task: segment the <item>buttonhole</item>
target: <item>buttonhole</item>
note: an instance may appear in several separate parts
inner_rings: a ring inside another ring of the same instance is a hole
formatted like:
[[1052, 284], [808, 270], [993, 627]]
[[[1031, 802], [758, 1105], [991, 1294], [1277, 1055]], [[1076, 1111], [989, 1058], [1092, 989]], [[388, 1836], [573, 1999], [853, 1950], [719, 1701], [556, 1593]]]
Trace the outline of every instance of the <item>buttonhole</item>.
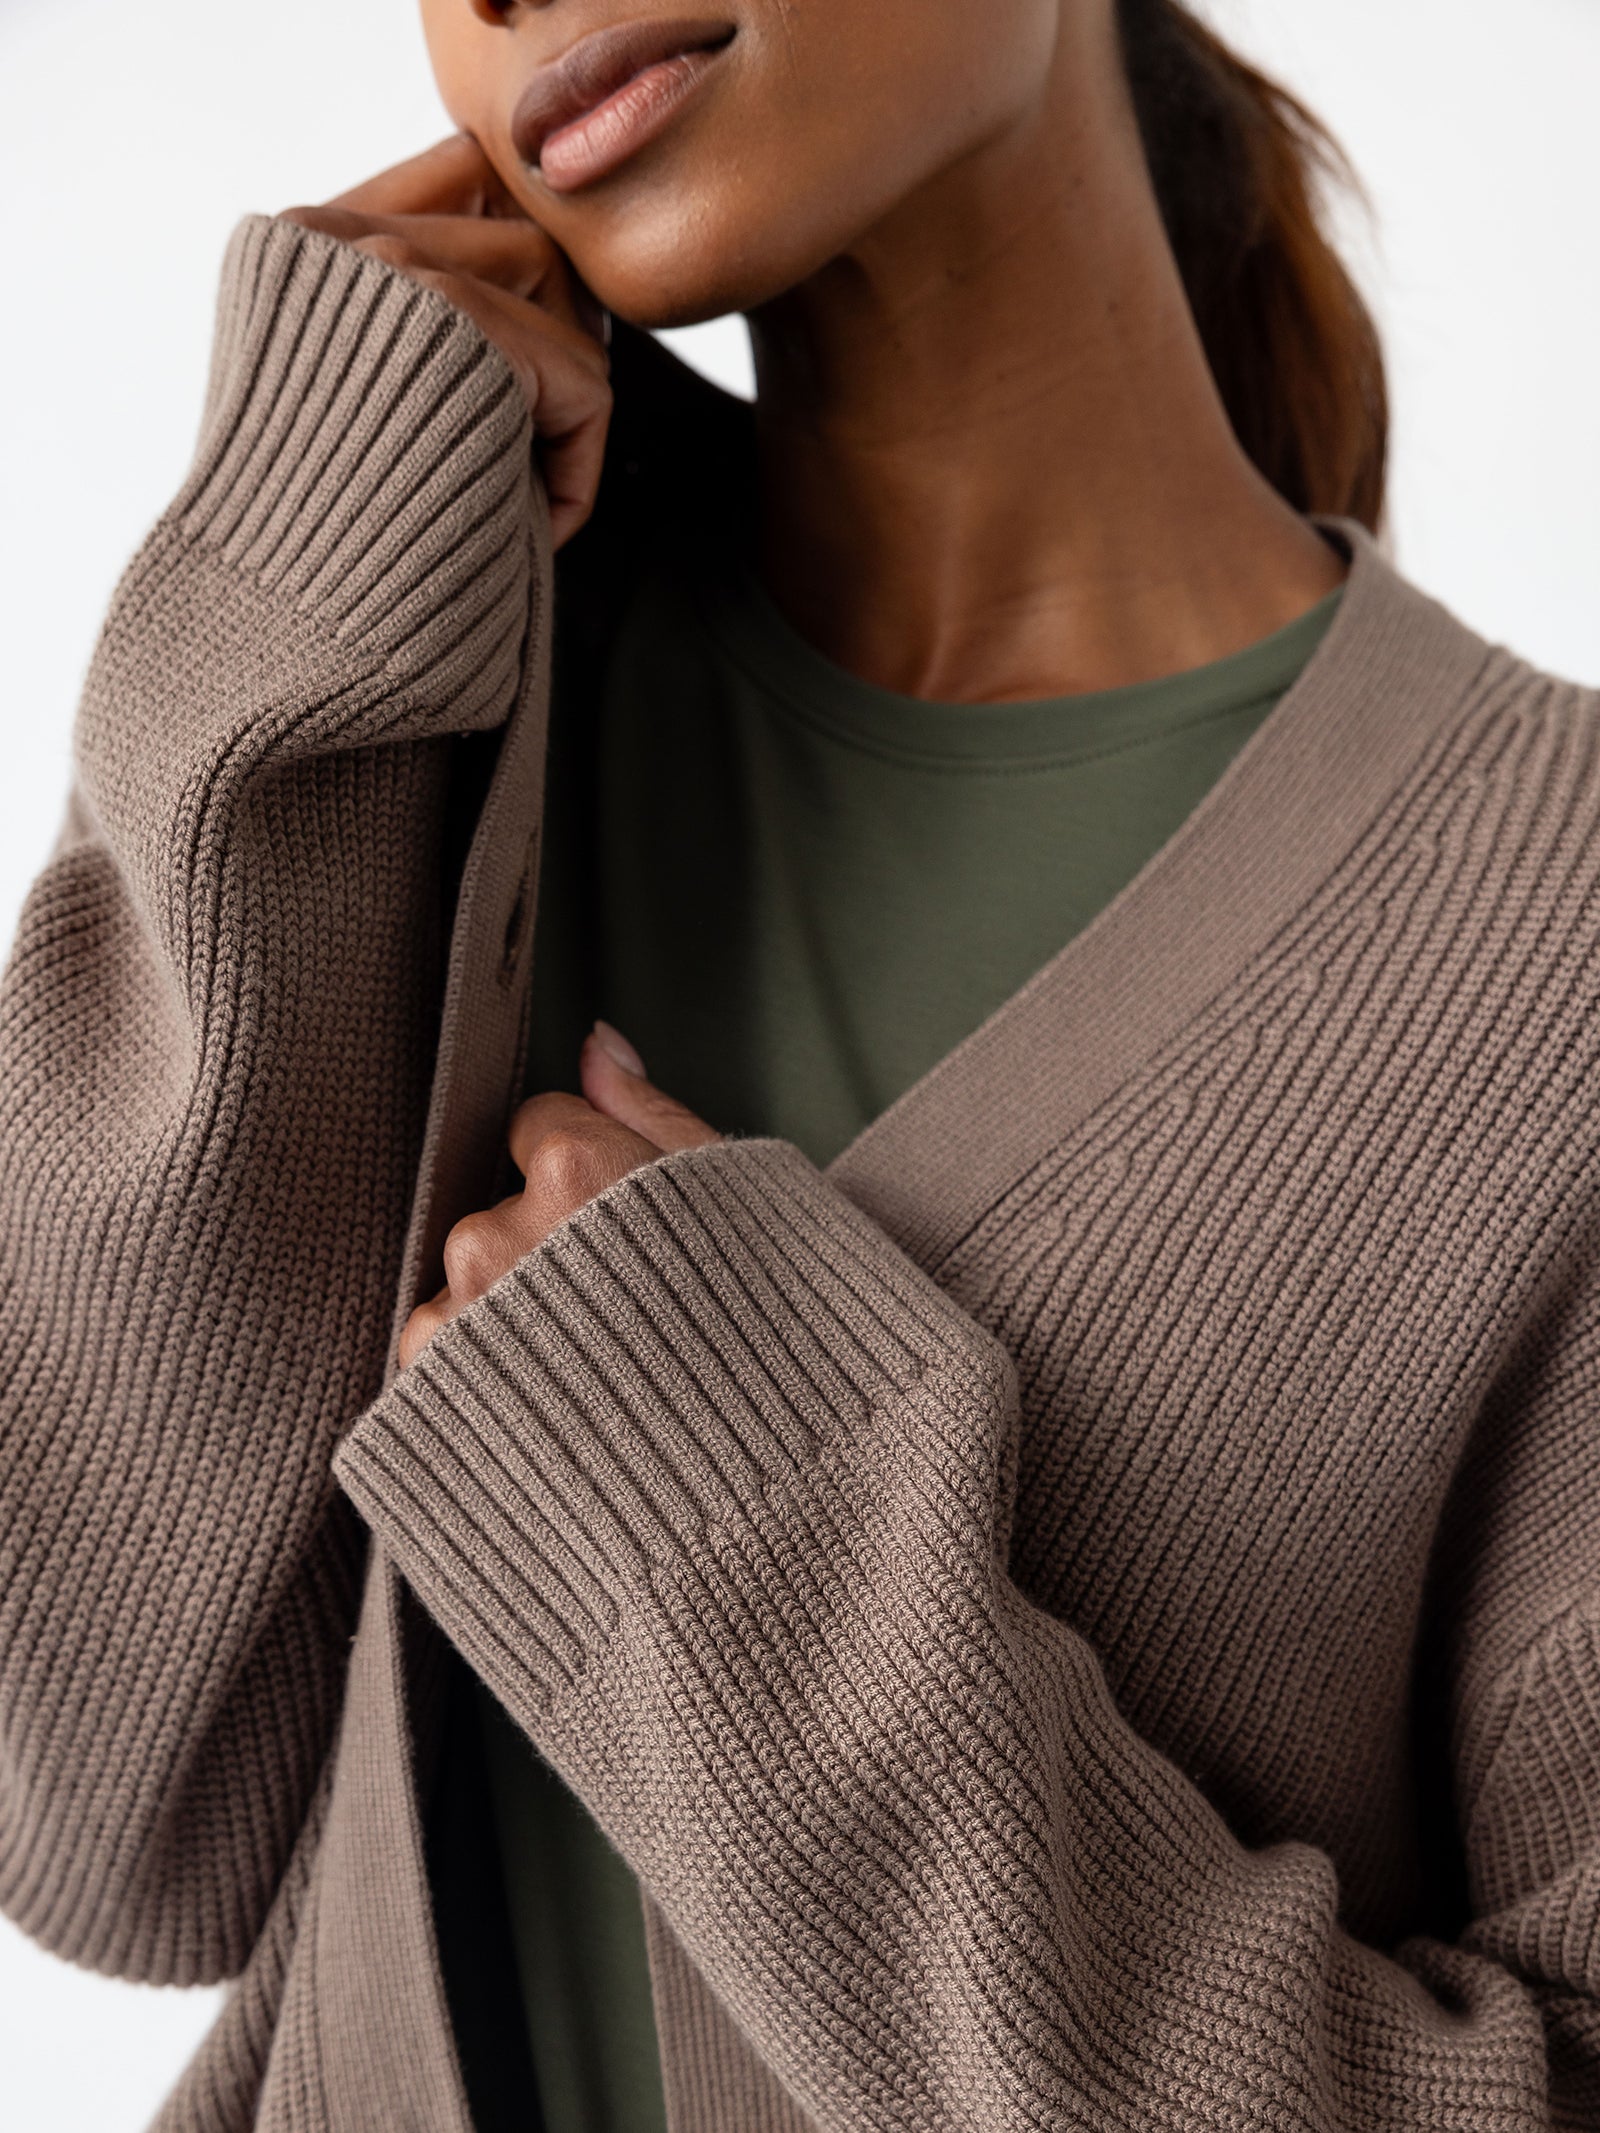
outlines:
[[527, 928], [533, 893], [533, 877], [537, 838], [532, 836], [529, 842], [513, 903], [507, 919], [498, 978], [502, 987], [508, 987], [514, 977]]

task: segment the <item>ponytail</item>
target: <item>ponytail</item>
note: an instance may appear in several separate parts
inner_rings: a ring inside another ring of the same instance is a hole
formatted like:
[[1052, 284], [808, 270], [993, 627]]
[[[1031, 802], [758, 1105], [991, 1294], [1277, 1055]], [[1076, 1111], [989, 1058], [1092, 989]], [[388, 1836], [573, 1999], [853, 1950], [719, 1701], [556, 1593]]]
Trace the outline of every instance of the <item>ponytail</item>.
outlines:
[[1210, 365], [1235, 432], [1257, 468], [1301, 512], [1350, 516], [1376, 531], [1383, 514], [1389, 414], [1383, 356], [1375, 324], [1320, 222], [1317, 192], [1325, 178], [1352, 182], [1349, 167], [1331, 135], [1295, 97], [1241, 60], [1175, 0], [1117, 0], [1125, 59], [1140, 130], [1161, 211]]

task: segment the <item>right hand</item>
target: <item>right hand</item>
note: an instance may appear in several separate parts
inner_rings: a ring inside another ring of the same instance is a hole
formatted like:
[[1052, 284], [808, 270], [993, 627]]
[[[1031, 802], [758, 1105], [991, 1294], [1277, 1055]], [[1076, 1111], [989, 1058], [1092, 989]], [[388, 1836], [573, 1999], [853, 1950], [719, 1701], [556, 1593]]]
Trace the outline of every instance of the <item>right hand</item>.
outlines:
[[469, 316], [508, 359], [529, 405], [549, 503], [553, 544], [557, 549], [589, 518], [598, 488], [611, 409], [609, 360], [603, 340], [605, 314], [549, 234], [524, 214], [472, 136], [457, 133], [320, 206], [289, 208], [277, 218], [320, 231], [374, 256], [442, 295]]

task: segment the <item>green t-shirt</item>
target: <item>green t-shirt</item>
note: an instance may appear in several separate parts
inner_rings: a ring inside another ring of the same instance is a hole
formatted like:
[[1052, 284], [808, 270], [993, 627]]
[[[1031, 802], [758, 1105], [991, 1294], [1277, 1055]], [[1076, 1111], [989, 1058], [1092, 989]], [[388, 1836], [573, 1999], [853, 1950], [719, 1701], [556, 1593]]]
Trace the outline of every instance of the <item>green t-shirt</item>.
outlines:
[[[1300, 672], [1334, 616], [1338, 592], [1274, 636], [1222, 662], [1165, 680], [1092, 694], [997, 704], [932, 703], [874, 687], [834, 665], [789, 625], [733, 548], [652, 566], [637, 586], [610, 652], [583, 759], [552, 732], [544, 867], [534, 953], [535, 1023], [527, 1089], [576, 1088], [576, 1047], [597, 1013], [619, 1026], [641, 1051], [653, 1080], [720, 1129], [782, 1135], [823, 1165], [1112, 900], [1177, 828]], [[580, 1805], [480, 1684], [476, 1697], [543, 2124], [549, 2133], [658, 2133], [664, 2114], [637, 1882]]]

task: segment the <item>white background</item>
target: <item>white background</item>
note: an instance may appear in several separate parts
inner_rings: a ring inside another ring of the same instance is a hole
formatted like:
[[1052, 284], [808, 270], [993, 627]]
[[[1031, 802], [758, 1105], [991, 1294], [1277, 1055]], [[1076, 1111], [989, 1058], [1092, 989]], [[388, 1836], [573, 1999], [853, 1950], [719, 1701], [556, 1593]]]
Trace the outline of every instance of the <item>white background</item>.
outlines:
[[[0, 658], [5, 776], [0, 785], [0, 938], [9, 943], [22, 893], [52, 840], [65, 787], [70, 716], [102, 611], [122, 565], [184, 472], [200, 407], [216, 265], [237, 215], [325, 197], [446, 132], [409, 0], [282, 0], [246, 7], [178, 0], [0, 0], [0, 497]], [[1335, 124], [1368, 184], [1377, 228], [1340, 218], [1387, 334], [1396, 409], [1393, 529], [1400, 566], [1480, 629], [1557, 671], [1600, 684], [1600, 398], [1595, 385], [1600, 309], [1592, 103], [1600, 76], [1600, 5], [1582, 0], [1212, 0], [1216, 20]], [[140, 1989], [85, 1976], [40, 1953], [0, 1920], [0, 2119], [11, 2133], [138, 2133], [211, 2017], [218, 1995]], [[747, 344], [736, 319], [671, 338], [735, 389], [748, 390]]]

